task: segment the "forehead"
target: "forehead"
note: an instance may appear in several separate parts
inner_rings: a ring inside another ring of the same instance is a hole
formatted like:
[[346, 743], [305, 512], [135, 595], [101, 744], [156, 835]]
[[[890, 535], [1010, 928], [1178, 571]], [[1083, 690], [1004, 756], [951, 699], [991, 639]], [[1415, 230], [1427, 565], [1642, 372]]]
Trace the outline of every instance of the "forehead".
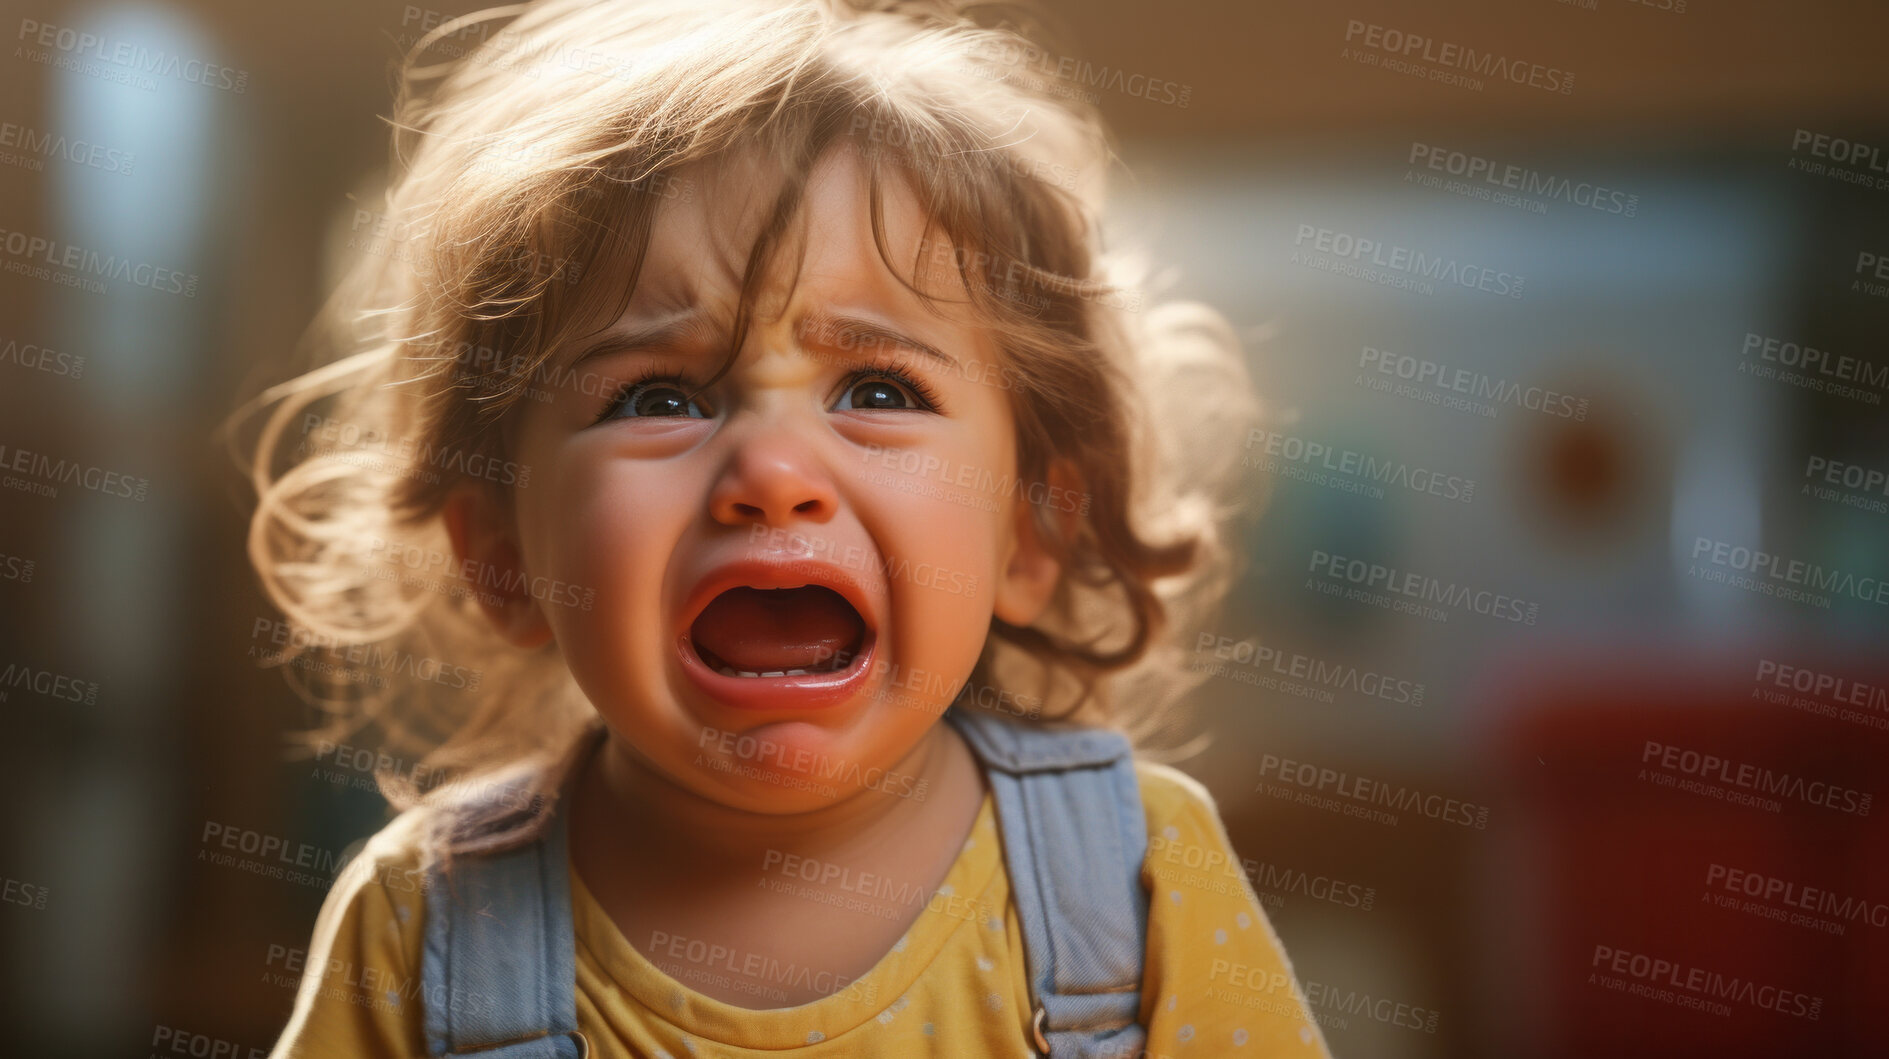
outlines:
[[[816, 304], [842, 303], [884, 314], [920, 315], [945, 325], [975, 326], [951, 240], [929, 220], [907, 180], [894, 168], [878, 178], [884, 254], [876, 240], [873, 223], [872, 172], [853, 150], [843, 147], [828, 152], [811, 169], [793, 215], [778, 238], [755, 296], [755, 318], [765, 321], [780, 315], [795, 297]], [[663, 186], [642, 267], [623, 318], [651, 319], [698, 311], [727, 321], [733, 318], [751, 254], [769, 222], [785, 179], [778, 167], [751, 151], [681, 167]], [[628, 271], [601, 260], [592, 274], [602, 283], [626, 283]]]

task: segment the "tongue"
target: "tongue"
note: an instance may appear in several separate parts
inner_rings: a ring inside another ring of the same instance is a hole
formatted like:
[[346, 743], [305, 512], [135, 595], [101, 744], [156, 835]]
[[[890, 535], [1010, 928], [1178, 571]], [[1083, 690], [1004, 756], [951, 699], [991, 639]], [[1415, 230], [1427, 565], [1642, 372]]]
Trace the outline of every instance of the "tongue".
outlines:
[[740, 587], [720, 594], [700, 615], [690, 631], [696, 645], [735, 669], [753, 672], [829, 667], [841, 654], [855, 648], [863, 633], [863, 625], [855, 609], [834, 591], [814, 585], [796, 589], [759, 589]]

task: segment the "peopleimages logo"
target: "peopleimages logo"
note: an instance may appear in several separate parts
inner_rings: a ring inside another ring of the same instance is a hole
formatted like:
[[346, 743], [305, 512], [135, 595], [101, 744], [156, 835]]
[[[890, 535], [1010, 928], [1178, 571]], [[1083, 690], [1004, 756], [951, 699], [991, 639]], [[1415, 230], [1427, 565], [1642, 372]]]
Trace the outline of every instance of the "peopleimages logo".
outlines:
[[1311, 763], [1295, 761], [1266, 753], [1262, 757], [1261, 778], [1274, 777], [1283, 783], [1319, 794], [1328, 794], [1364, 806], [1382, 806], [1401, 812], [1411, 812], [1430, 819], [1482, 830], [1488, 828], [1489, 807], [1434, 793], [1426, 794], [1416, 789], [1388, 783]]
[[1876, 297], [1889, 297], [1889, 252], [1879, 252], [1859, 249], [1853, 271], [1856, 276], [1869, 278], [1853, 280], [1850, 290]]
[[[477, 690], [483, 673], [459, 665], [378, 644], [344, 642], [337, 638], [260, 616], [252, 623], [252, 643], [247, 654], [271, 665], [293, 664], [303, 671], [332, 676], [348, 682], [364, 682], [376, 687], [388, 687], [388, 676], [428, 682], [456, 690]], [[302, 652], [323, 651], [334, 657], [317, 659]]]
[[993, 37], [979, 40], [971, 60], [973, 71], [989, 77], [988, 71], [1000, 72], [1027, 69], [1064, 83], [1075, 91], [1058, 91], [1059, 95], [1076, 95], [1090, 103], [1100, 102], [1098, 88], [1184, 109], [1191, 102], [1192, 86], [1071, 56], [1054, 54], [1031, 44], [1019, 44]]
[[[1700, 1007], [1715, 1001], [1734, 1001], [1754, 1007], [1813, 1020], [1819, 1019], [1823, 1003], [1823, 998], [1722, 973], [1597, 943], [1589, 966], [1593, 972], [1604, 970], [1655, 987], [1644, 994], [1632, 989], [1625, 990], [1648, 998], [1689, 1007]], [[1677, 997], [1657, 987], [1669, 987], [1691, 998]], [[1729, 1008], [1714, 1013], [1730, 1015]], [[1590, 973], [1590, 983], [1596, 982], [1595, 975]]]
[[[1644, 742], [1641, 764], [1665, 772], [1665, 777], [1643, 766], [1640, 779], [1684, 777], [1693, 782], [1682, 784], [1662, 782], [1661, 786], [1673, 786], [1743, 804], [1771, 797], [1774, 806], [1778, 797], [1858, 816], [1870, 816], [1873, 793], [1845, 788], [1823, 780], [1813, 780], [1712, 754], [1648, 739]], [[1700, 788], [1701, 783], [1709, 788], [1712, 784], [1723, 785], [1724, 792]], [[1779, 811], [1770, 805], [1758, 805], [1768, 811]]]
[[[1277, 683], [1263, 680], [1262, 668], [1275, 675], [1334, 689], [1352, 692], [1396, 704], [1422, 705], [1425, 692], [1424, 684], [1389, 676], [1346, 663], [1332, 663], [1296, 652], [1245, 640], [1237, 641], [1208, 632], [1201, 632], [1196, 643], [1195, 652], [1249, 669], [1254, 678], [1244, 681], [1270, 687]], [[1190, 668], [1197, 670], [1207, 669], [1215, 674], [1244, 679], [1226, 666], [1210, 667], [1199, 658]], [[1334, 701], [1334, 696], [1321, 695], [1321, 701]], [[1287, 684], [1277, 690], [1293, 691], [1293, 685]]]
[[1712, 863], [1706, 871], [1706, 886], [1722, 889], [1727, 893], [1746, 896], [1851, 923], [1867, 923], [1878, 928], [1889, 927], [1889, 904], [1840, 895], [1830, 890], [1772, 876], [1764, 873]]
[[1873, 727], [1889, 729], [1889, 688], [1761, 657], [1757, 664], [1753, 696], [1768, 702]]
[[1889, 605], [1889, 581], [1876, 577], [1862, 576], [1808, 562], [1701, 536], [1694, 539], [1692, 576], [1701, 576], [1700, 561], [1709, 565], [1705, 572], [1719, 575], [1707, 579], [1767, 595], [1816, 602], [1815, 592], [1831, 593], [1881, 605]]
[[[1435, 1034], [1440, 1012], [1410, 1003], [1308, 979], [1301, 982], [1288, 972], [1216, 958], [1209, 965], [1209, 985], [1204, 995], [1218, 1000], [1295, 1019], [1301, 1016], [1293, 1007], [1263, 1003], [1269, 996], [1280, 992], [1308, 1008], [1314, 1021], [1344, 1027], [1344, 1021], [1330, 1018], [1335, 1014], [1362, 1016], [1382, 1024]], [[1237, 1044], [1242, 1039], [1236, 1034], [1233, 1038]]]
[[1880, 514], [1889, 513], [1889, 474], [1880, 469], [1832, 459], [1812, 454], [1807, 460], [1804, 471], [1805, 482], [1800, 490], [1801, 494], [1854, 509]]
[[1235, 857], [1221, 849], [1184, 840], [1176, 827], [1170, 826], [1161, 834], [1150, 834], [1147, 856], [1150, 873], [1163, 882], [1178, 883], [1217, 893], [1244, 896], [1246, 884], [1259, 894], [1281, 895], [1292, 894], [1368, 912], [1374, 907], [1376, 888], [1288, 866]]
[[[1639, 195], [1584, 181], [1578, 182], [1530, 168], [1431, 144], [1412, 141], [1408, 163], [1432, 171], [1428, 175], [1413, 169], [1406, 172], [1406, 182], [1416, 182], [1504, 205], [1512, 205], [1537, 213], [1546, 213], [1546, 201], [1558, 201], [1604, 213], [1633, 217], [1639, 204]], [[1459, 189], [1440, 182], [1433, 174], [1444, 174], [1461, 179], [1465, 186]]]
[[5, 876], [4, 881], [0, 886], [0, 901], [38, 910], [45, 910], [50, 888]]
[[24, 343], [8, 338], [0, 348], [0, 363], [10, 363], [24, 369], [77, 380], [83, 377], [86, 357], [59, 352], [31, 343]]
[[95, 705], [100, 687], [98, 682], [85, 680], [69, 675], [16, 663], [8, 663], [0, 673], [0, 701], [6, 701], [12, 691], [28, 691], [44, 698], [87, 705]]
[[1889, 189], [1889, 154], [1880, 147], [1798, 127], [1793, 136], [1791, 147], [1793, 155], [1787, 166], [1810, 175], [1824, 176], [1864, 188]]
[[1748, 331], [1744, 338], [1738, 372], [1870, 404], [1882, 404], [1882, 392], [1889, 389], [1889, 366], [1873, 364], [1845, 354], [1836, 353]]
[[12, 122], [0, 123], [0, 148], [10, 153], [0, 158], [18, 158], [30, 161], [47, 158], [57, 158], [110, 173], [131, 174], [136, 159], [132, 153], [111, 147], [40, 130]]
[[432, 882], [424, 870], [416, 868], [400, 868], [365, 857], [350, 857], [342, 852], [221, 821], [205, 820], [201, 834], [198, 860], [266, 877], [316, 887], [341, 886], [344, 880], [363, 876], [388, 889], [406, 893], [425, 893]]
[[[147, 75], [140, 87], [150, 90], [155, 87], [149, 76], [175, 78], [205, 87], [244, 93], [251, 75], [247, 71], [136, 44], [126, 40], [113, 40], [89, 32], [23, 17], [15, 39], [24, 45], [16, 54], [35, 62], [48, 63], [86, 73], [95, 73], [84, 60], [90, 58], [119, 67], [122, 75]], [[54, 60], [52, 50], [74, 58]]]
[[673, 970], [678, 960], [699, 969], [713, 968], [738, 977], [764, 995], [786, 997], [780, 989], [766, 989], [764, 982], [827, 994], [845, 990], [850, 1000], [871, 1002], [876, 995], [876, 984], [833, 972], [755, 952], [743, 952], [721, 944], [656, 930], [651, 933], [646, 951], [658, 957], [667, 957], [671, 964], [663, 969], [678, 977], [692, 977]]
[[427, 439], [412, 436], [392, 437], [376, 429], [311, 412], [303, 416], [301, 456], [332, 456], [387, 474], [405, 475], [431, 483], [442, 481], [441, 471], [523, 488], [529, 485], [532, 468], [461, 447], [438, 445]]
[[0, 248], [7, 257], [6, 271], [80, 287], [93, 293], [104, 293], [103, 284], [96, 277], [109, 278], [159, 292], [195, 298], [200, 277], [179, 270], [98, 251], [15, 230], [0, 229]]
[[1889, 152], [1880, 147], [1798, 127], [1793, 134], [1792, 150], [1802, 152], [1840, 164], [1853, 165], [1866, 170], [1889, 175]]
[[149, 479], [137, 478], [99, 467], [14, 447], [0, 443], [0, 486], [50, 498], [57, 497], [61, 486], [74, 485], [103, 495], [143, 502], [148, 496]]
[[1423, 62], [1442, 70], [1432, 70], [1432, 80], [1446, 80], [1450, 78], [1435, 75], [1443, 71], [1457, 71], [1561, 94], [1572, 94], [1576, 77], [1572, 72], [1451, 42], [1438, 41], [1426, 36], [1356, 19], [1348, 19], [1344, 40], [1349, 45], [1358, 45], [1407, 62]]
[[[1448, 366], [1437, 361], [1369, 346], [1362, 346], [1359, 362], [1360, 371], [1374, 370], [1383, 379], [1373, 380], [1367, 375], [1359, 380], [1375, 389], [1494, 419], [1499, 405], [1584, 422], [1589, 411], [1589, 400], [1540, 386], [1522, 384], [1464, 368]], [[1442, 393], [1399, 387], [1392, 390], [1391, 378]]]
[[[1525, 280], [1523, 276], [1308, 223], [1300, 223], [1296, 230], [1292, 263], [1360, 278], [1382, 285], [1411, 289], [1424, 294], [1433, 293], [1432, 283], [1452, 285], [1517, 299], [1522, 297]], [[1312, 257], [1312, 252], [1328, 256], [1324, 258]]]
[[[411, 1008], [412, 1002], [419, 999], [428, 1010], [463, 1012], [474, 1016], [497, 1007], [497, 998], [489, 993], [428, 981], [424, 975], [405, 974], [393, 969], [360, 964], [330, 954], [326, 960], [318, 949], [311, 964], [307, 950], [274, 943], [267, 946], [263, 979], [281, 987], [299, 987], [305, 978], [313, 978], [324, 997], [395, 1015]], [[190, 1050], [191, 1057], [214, 1059], [229, 1052]]]
[[[923, 801], [928, 794], [929, 780], [875, 766], [863, 767], [855, 760], [835, 757], [763, 738], [704, 726], [698, 739], [698, 751], [710, 747], [724, 759], [731, 757], [740, 759], [744, 774], [749, 770], [781, 769], [793, 774], [809, 776], [820, 781], [833, 781]], [[707, 764], [704, 755], [698, 755], [697, 765]]]
[[[1485, 589], [1478, 589], [1414, 572], [1315, 550], [1310, 555], [1308, 572], [1328, 577], [1335, 582], [1400, 597], [1398, 601], [1425, 610], [1436, 610], [1423, 605], [1432, 603], [1468, 611], [1477, 615], [1529, 625], [1535, 625], [1539, 615], [1539, 603]], [[1309, 580], [1307, 587], [1318, 589], [1317, 583]], [[1376, 602], [1359, 597], [1357, 601]]]
[[[505, 567], [408, 542], [371, 536], [369, 555], [379, 565], [373, 572], [376, 580], [395, 581], [405, 586], [427, 588], [458, 599], [471, 594], [489, 602], [497, 602], [506, 597], [528, 597], [546, 603], [590, 612], [596, 599], [597, 589], [541, 575], [531, 575], [515, 567]], [[441, 580], [433, 581], [433, 574], [441, 574]]]
[[163, 1054], [189, 1056], [195, 1059], [236, 1059], [239, 1055], [251, 1059], [265, 1059], [270, 1050], [259, 1047], [244, 1047], [235, 1041], [165, 1025], [157, 1025], [149, 1045], [153, 1055]]
[[[1474, 480], [1428, 468], [1377, 457], [1293, 435], [1254, 428], [1250, 430], [1244, 446], [1248, 453], [1241, 465], [1327, 485], [1329, 473], [1365, 482], [1401, 487], [1465, 503], [1472, 501], [1476, 484]], [[1373, 490], [1374, 498], [1382, 499], [1383, 490]]]

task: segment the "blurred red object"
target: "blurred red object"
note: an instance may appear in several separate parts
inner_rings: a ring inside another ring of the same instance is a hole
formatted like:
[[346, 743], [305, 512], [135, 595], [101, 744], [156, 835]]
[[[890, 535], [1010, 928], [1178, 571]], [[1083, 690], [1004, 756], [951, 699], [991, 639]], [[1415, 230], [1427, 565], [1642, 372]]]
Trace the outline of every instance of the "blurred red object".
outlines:
[[1528, 1015], [1507, 1021], [1530, 1039], [1510, 1042], [1505, 1054], [1542, 1056], [1889, 1057], [1889, 1032], [1881, 999], [1889, 993], [1889, 809], [1889, 671], [1882, 657], [1842, 657], [1823, 649], [1659, 653], [1643, 647], [1535, 659], [1503, 669], [1488, 700], [1505, 715], [1496, 727], [1509, 837], [1505, 884], [1523, 887], [1503, 951]]

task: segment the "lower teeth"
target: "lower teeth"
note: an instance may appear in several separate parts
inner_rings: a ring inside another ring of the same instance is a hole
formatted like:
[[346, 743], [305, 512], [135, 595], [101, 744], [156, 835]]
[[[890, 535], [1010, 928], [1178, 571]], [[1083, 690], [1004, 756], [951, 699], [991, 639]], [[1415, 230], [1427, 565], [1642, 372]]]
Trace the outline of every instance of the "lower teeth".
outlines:
[[773, 677], [811, 675], [811, 670], [799, 668], [792, 669], [760, 672], [740, 670], [725, 664], [716, 666], [718, 672], [725, 676], [750, 678], [761, 677]]

